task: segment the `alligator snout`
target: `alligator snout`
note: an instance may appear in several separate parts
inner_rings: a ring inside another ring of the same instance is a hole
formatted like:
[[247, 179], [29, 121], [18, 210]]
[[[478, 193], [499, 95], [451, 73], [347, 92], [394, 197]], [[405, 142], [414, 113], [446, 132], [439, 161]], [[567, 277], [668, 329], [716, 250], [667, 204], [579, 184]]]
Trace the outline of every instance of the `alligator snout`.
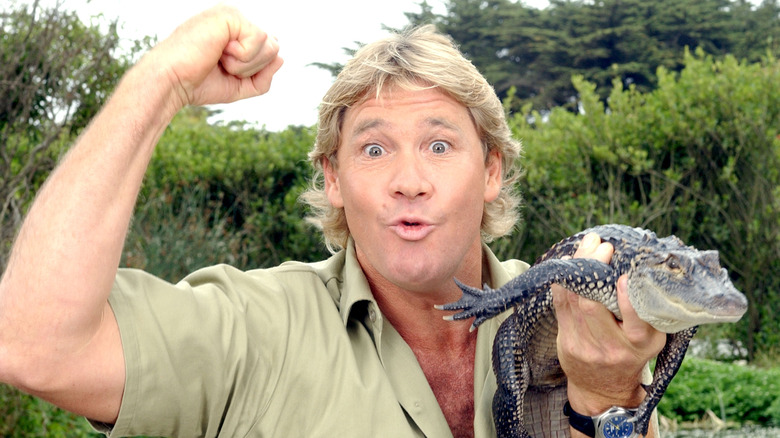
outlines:
[[746, 297], [741, 293], [735, 289], [732, 291], [717, 294], [712, 297], [709, 308], [712, 313], [724, 318], [724, 322], [733, 322], [739, 320], [747, 310], [748, 303]]

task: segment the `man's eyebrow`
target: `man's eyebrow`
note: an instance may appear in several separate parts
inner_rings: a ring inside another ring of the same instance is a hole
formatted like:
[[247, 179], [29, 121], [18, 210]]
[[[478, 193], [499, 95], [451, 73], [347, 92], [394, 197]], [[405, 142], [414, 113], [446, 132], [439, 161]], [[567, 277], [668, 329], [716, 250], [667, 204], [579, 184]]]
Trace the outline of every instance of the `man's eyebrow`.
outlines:
[[460, 126], [456, 124], [449, 121], [449, 120], [437, 117], [429, 117], [423, 120], [422, 124], [432, 127], [442, 127], [451, 130], [460, 132], [461, 130]]
[[[391, 125], [387, 120], [380, 118], [373, 118], [358, 122], [351, 133], [351, 138], [357, 137], [367, 131], [378, 128], [383, 128]], [[461, 132], [461, 127], [458, 125], [446, 119], [438, 117], [429, 117], [424, 119], [420, 123], [420, 125], [428, 127], [438, 127], [457, 132]]]
[[383, 119], [379, 118], [372, 118], [374, 119], [369, 119], [359, 122], [354, 128], [350, 137], [354, 138], [358, 136], [367, 131], [377, 128], [385, 126], [389, 124]]

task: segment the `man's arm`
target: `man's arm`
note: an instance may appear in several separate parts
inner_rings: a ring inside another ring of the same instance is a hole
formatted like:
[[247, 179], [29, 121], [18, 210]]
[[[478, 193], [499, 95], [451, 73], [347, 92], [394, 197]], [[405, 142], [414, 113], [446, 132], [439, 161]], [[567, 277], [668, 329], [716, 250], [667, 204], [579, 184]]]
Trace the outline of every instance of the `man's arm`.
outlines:
[[243, 19], [234, 9], [218, 7], [192, 18], [142, 58], [124, 77], [111, 98], [42, 187], [19, 233], [0, 286], [0, 379], [71, 411], [102, 422], [115, 422], [124, 388], [124, 360], [117, 324], [107, 300], [113, 283], [132, 210], [154, 146], [176, 112], [184, 106], [228, 102], [265, 93], [282, 62], [276, 41]]
[[[588, 415], [597, 415], [613, 406], [632, 408], [638, 406], [646, 394], [641, 385], [642, 372], [650, 359], [658, 354], [665, 344], [666, 335], [654, 329], [639, 318], [629, 302], [627, 294], [627, 276], [622, 276], [618, 282], [618, 303], [624, 321], [617, 321], [609, 310], [599, 303], [587, 299], [559, 287], [553, 288], [554, 301], [559, 327], [557, 344], [559, 360], [568, 380], [567, 391], [569, 401], [576, 412]], [[588, 235], [574, 257], [588, 257], [607, 262], [611, 259], [613, 249], [610, 244], [601, 242], [597, 235]], [[572, 437], [585, 437], [578, 431], [571, 429]], [[651, 426], [647, 436], [654, 436], [655, 432]]]

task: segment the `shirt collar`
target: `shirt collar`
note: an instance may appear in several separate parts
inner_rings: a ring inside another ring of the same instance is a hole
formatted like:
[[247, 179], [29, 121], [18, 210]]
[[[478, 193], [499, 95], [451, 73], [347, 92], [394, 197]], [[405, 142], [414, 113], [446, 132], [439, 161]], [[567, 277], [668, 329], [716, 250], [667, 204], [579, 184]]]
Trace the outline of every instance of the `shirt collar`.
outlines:
[[[364, 312], [367, 307], [366, 302], [373, 304], [374, 309], [377, 307], [367, 279], [357, 259], [354, 242], [350, 236], [346, 249], [341, 252], [345, 258], [341, 279], [342, 277], [340, 304], [339, 308], [342, 320], [345, 326], [354, 310]], [[356, 315], [355, 316], [361, 317], [364, 315]], [[356, 305], [361, 302], [363, 305]]]
[[[343, 269], [339, 276], [341, 293], [339, 300], [339, 309], [342, 320], [346, 326], [351, 315], [362, 319], [365, 315], [352, 315], [353, 311], [363, 313], [368, 308], [378, 309], [367, 279], [357, 259], [353, 238], [349, 238], [347, 247], [334, 257], [343, 258]], [[490, 248], [483, 242], [482, 249], [482, 259], [483, 277], [491, 287], [496, 288], [501, 286], [510, 281], [513, 275], [505, 269]]]

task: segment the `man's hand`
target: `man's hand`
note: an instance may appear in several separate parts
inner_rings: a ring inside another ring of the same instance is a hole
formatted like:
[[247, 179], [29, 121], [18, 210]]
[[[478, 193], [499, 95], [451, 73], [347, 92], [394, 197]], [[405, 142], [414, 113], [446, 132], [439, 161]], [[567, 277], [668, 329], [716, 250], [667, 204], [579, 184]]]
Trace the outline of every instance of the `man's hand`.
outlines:
[[283, 60], [278, 56], [279, 46], [275, 38], [269, 35], [248, 21], [235, 9], [224, 6], [217, 6], [192, 18], [176, 29], [173, 34], [153, 49], [146, 57], [152, 65], [164, 68], [179, 100], [173, 112], [187, 105], [203, 105], [217, 103], [226, 103], [263, 94], [269, 90], [273, 75], [281, 67]]
[[[559, 360], [568, 380], [568, 398], [574, 409], [582, 414], [595, 415], [614, 405], [629, 407], [637, 407], [646, 393], [640, 385], [642, 372], [649, 360], [657, 355], [665, 344], [666, 336], [638, 318], [628, 299], [627, 290], [627, 278], [624, 274], [618, 281], [618, 303], [624, 321], [617, 320], [612, 313], [599, 303], [581, 297], [558, 286], [553, 287], [554, 303], [559, 326], [557, 343]], [[601, 239], [594, 233], [585, 237], [574, 257], [592, 258], [607, 262], [611, 259], [613, 248], [609, 243], [601, 243]]]

